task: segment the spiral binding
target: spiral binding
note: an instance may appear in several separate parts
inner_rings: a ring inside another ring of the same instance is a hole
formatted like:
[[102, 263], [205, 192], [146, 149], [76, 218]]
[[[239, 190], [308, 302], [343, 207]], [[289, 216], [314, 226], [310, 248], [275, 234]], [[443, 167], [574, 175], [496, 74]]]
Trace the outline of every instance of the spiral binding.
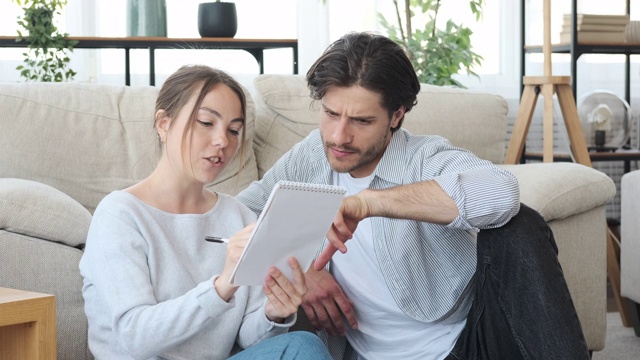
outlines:
[[317, 192], [326, 193], [338, 194], [342, 194], [346, 193], [346, 189], [341, 186], [323, 184], [305, 183], [301, 182], [283, 181], [279, 181], [277, 186], [280, 188], [290, 190], [297, 190]]

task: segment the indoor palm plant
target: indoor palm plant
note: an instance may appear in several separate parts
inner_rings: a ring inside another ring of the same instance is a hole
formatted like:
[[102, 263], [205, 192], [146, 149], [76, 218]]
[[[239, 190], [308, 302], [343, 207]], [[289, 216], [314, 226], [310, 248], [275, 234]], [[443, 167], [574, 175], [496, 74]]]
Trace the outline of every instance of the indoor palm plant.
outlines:
[[[441, 0], [405, 0], [401, 5], [397, 0], [393, 0], [396, 12], [396, 19], [393, 23], [387, 20], [383, 15], [379, 14], [380, 23], [387, 30], [389, 37], [404, 47], [408, 53], [421, 82], [436, 85], [450, 85], [462, 87], [461, 83], [451, 77], [465, 69], [467, 73], [478, 77], [472, 69], [474, 65], [480, 65], [482, 57], [473, 51], [471, 43], [472, 30], [449, 19], [443, 26], [438, 22], [438, 15], [441, 4]], [[469, 0], [469, 6], [477, 21], [481, 18], [484, 0]], [[419, 28], [416, 24], [425, 24]]]
[[72, 52], [76, 41], [71, 41], [67, 39], [68, 34], [59, 32], [54, 22], [54, 15], [60, 15], [60, 11], [66, 4], [68, 0], [14, 0], [24, 11], [23, 17], [18, 19], [19, 28], [17, 41], [27, 41], [29, 50], [23, 54], [25, 58], [22, 65], [17, 66], [21, 77], [28, 81], [34, 81], [59, 82], [73, 79], [76, 72], [69, 67], [70, 60], [68, 53]]

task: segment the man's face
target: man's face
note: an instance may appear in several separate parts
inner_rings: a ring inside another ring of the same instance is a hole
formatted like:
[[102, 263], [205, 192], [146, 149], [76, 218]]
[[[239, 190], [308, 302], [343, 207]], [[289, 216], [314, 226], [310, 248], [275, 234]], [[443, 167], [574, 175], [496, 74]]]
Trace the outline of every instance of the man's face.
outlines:
[[331, 167], [334, 171], [342, 173], [349, 172], [351, 176], [358, 178], [370, 175], [378, 164], [391, 138], [391, 128], [395, 128], [404, 114], [403, 106], [389, 117], [388, 111], [381, 104], [381, 95], [359, 86], [350, 87], [333, 87], [329, 88], [322, 99], [323, 110], [320, 120], [320, 130], [326, 154]]

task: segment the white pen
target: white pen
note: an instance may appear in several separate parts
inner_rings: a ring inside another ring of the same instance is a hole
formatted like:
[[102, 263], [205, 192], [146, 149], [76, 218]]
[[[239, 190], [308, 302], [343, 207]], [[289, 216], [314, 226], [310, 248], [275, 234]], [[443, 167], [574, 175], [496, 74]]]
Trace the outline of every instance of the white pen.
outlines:
[[229, 242], [229, 239], [225, 238], [210, 236], [205, 236], [205, 240], [209, 242], [220, 243], [225, 243], [225, 244]]

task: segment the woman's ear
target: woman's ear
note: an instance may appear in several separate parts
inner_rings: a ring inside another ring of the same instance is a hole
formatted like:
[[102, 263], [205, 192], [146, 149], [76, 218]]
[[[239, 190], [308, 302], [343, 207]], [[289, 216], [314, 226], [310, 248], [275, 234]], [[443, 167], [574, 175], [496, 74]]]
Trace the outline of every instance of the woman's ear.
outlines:
[[165, 110], [160, 109], [156, 112], [155, 117], [155, 125], [159, 136], [162, 142], [164, 143], [171, 124], [171, 119], [168, 115]]

